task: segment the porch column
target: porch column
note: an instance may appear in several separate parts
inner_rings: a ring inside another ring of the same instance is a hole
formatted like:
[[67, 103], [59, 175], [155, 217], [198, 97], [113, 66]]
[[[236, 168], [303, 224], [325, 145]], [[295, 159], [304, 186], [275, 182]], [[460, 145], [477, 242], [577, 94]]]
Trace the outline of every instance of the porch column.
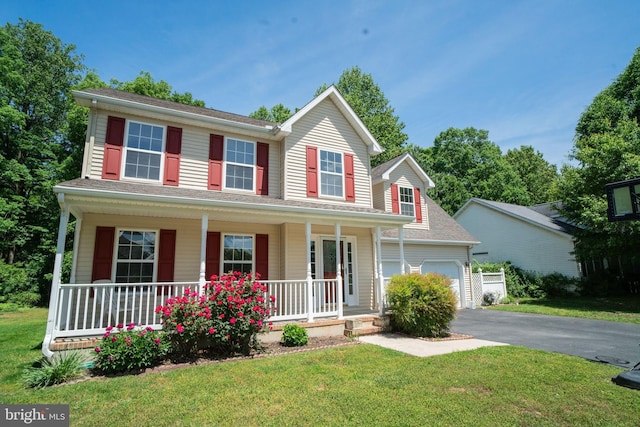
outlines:
[[402, 226], [400, 226], [398, 230], [400, 254], [401, 270], [401, 274], [405, 274], [405, 264], [404, 243], [404, 230]]
[[46, 331], [42, 347], [42, 352], [45, 357], [52, 357], [53, 353], [49, 348], [49, 344], [54, 338], [55, 317], [57, 310], [59, 291], [60, 286], [65, 244], [66, 240], [66, 232], [69, 216], [69, 208], [64, 203], [64, 193], [58, 193], [58, 200], [61, 207], [56, 251], [51, 289]]
[[342, 268], [341, 258], [340, 243], [341, 227], [340, 223], [336, 223], [335, 227], [336, 239], [336, 275], [337, 297], [337, 301], [338, 319], [343, 319], [343, 288], [342, 284], [343, 280], [341, 273], [341, 266]]
[[375, 250], [377, 253], [377, 264], [375, 268], [378, 272], [378, 291], [380, 295], [379, 304], [379, 313], [384, 316], [385, 310], [384, 302], [386, 298], [386, 294], [384, 286], [384, 277], [382, 261], [381, 242], [381, 231], [380, 227], [376, 227], [375, 233], [376, 237], [375, 242], [376, 247]]
[[200, 259], [199, 282], [199, 287], [198, 291], [201, 293], [205, 284], [207, 280], [205, 276], [206, 272], [206, 245], [207, 241], [208, 221], [208, 214], [203, 214], [201, 221], [201, 252]]
[[305, 224], [306, 244], [306, 271], [307, 293], [307, 299], [306, 303], [307, 307], [307, 322], [314, 322], [313, 297], [313, 281], [311, 263], [311, 224], [308, 220]]
[[82, 225], [82, 217], [76, 217], [76, 220], [74, 234], [73, 250], [72, 257], [72, 265], [70, 275], [70, 283], [75, 285], [76, 279], [77, 261], [81, 229]]

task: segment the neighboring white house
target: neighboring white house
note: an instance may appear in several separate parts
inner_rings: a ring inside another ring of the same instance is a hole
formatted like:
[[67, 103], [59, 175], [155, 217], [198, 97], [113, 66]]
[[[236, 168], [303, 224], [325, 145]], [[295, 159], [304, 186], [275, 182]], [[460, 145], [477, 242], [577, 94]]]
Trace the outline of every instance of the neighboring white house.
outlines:
[[[181, 104], [107, 88], [74, 91], [75, 102], [90, 109], [81, 177], [55, 186], [61, 212], [44, 353], [50, 355], [50, 345], [60, 339], [102, 334], [109, 324], [134, 322], [160, 329], [160, 317], [153, 310], [168, 297], [183, 293], [185, 287], [200, 288], [213, 276], [232, 271], [259, 273], [279, 305], [271, 320], [306, 320], [327, 317], [342, 318], [345, 311], [383, 311], [384, 277], [400, 271], [441, 271], [456, 280], [461, 304], [469, 300], [469, 247], [476, 241], [424, 194], [433, 184], [410, 156], [395, 159], [372, 172], [369, 160], [383, 149], [333, 85], [280, 125], [235, 114]], [[69, 216], [76, 218], [70, 283], [61, 283], [62, 262]]]
[[472, 251], [472, 257], [479, 262], [495, 262], [510, 261], [513, 265], [525, 270], [542, 274], [559, 273], [571, 277], [581, 276], [580, 266], [572, 253], [574, 249], [574, 240], [572, 234], [574, 227], [567, 223], [549, 203], [528, 207], [476, 198], [471, 198], [453, 216], [462, 226], [481, 241]]

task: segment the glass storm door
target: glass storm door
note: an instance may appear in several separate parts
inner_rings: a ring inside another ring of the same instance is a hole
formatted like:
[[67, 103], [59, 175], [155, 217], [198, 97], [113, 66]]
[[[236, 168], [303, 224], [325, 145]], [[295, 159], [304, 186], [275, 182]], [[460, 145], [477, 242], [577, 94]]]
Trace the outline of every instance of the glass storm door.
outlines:
[[[350, 305], [357, 305], [357, 301], [355, 291], [353, 268], [353, 246], [352, 242], [340, 241], [341, 273], [343, 285], [343, 303]], [[334, 279], [337, 277], [336, 264], [336, 240], [322, 240], [322, 248], [323, 256], [322, 260], [323, 270], [323, 279]], [[338, 297], [330, 294], [328, 285], [325, 285], [325, 302], [329, 302], [329, 300]]]

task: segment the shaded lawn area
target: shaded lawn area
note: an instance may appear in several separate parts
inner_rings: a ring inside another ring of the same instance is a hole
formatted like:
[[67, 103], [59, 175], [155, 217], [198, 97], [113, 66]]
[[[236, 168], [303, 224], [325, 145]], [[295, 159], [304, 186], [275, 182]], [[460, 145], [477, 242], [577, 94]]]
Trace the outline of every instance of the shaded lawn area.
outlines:
[[640, 295], [620, 297], [604, 297], [600, 298], [590, 297], [569, 297], [563, 298], [527, 299], [520, 299], [518, 305], [504, 305], [492, 306], [491, 309], [516, 312], [522, 312], [572, 317], [586, 318], [640, 324]]
[[322, 426], [369, 425], [606, 425], [625, 426], [637, 425], [640, 408], [640, 392], [611, 384], [610, 378], [622, 370], [611, 366], [593, 363], [579, 358], [516, 347], [494, 347], [427, 358], [419, 358], [370, 345], [363, 344], [274, 357], [209, 364], [141, 375], [97, 379], [39, 390], [24, 389], [20, 380], [21, 371], [39, 356], [39, 345], [44, 333], [46, 310], [35, 309], [27, 312], [0, 314], [0, 403], [70, 403], [71, 425], [131, 425], [148, 426], [203, 425], [317, 425]]

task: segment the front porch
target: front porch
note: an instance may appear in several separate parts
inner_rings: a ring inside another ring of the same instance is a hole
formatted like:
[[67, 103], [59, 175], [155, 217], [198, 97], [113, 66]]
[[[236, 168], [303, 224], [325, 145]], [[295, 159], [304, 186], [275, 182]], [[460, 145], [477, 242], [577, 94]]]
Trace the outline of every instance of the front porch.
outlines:
[[[108, 326], [127, 325], [132, 323], [162, 330], [161, 315], [154, 310], [169, 298], [184, 294], [186, 289], [200, 289], [198, 282], [169, 283], [117, 284], [112, 283], [70, 284], [60, 285], [57, 295], [57, 308], [53, 313], [53, 325], [48, 346], [51, 351], [90, 348], [95, 345], [94, 339], [103, 336]], [[284, 280], [260, 281], [269, 288], [264, 297], [276, 296], [276, 307], [268, 319], [274, 323], [270, 331], [261, 337], [262, 342], [280, 341], [282, 328], [286, 323], [295, 323], [307, 328], [309, 336], [353, 335], [363, 335], [382, 331], [387, 324], [380, 310], [339, 304], [338, 280]]]

